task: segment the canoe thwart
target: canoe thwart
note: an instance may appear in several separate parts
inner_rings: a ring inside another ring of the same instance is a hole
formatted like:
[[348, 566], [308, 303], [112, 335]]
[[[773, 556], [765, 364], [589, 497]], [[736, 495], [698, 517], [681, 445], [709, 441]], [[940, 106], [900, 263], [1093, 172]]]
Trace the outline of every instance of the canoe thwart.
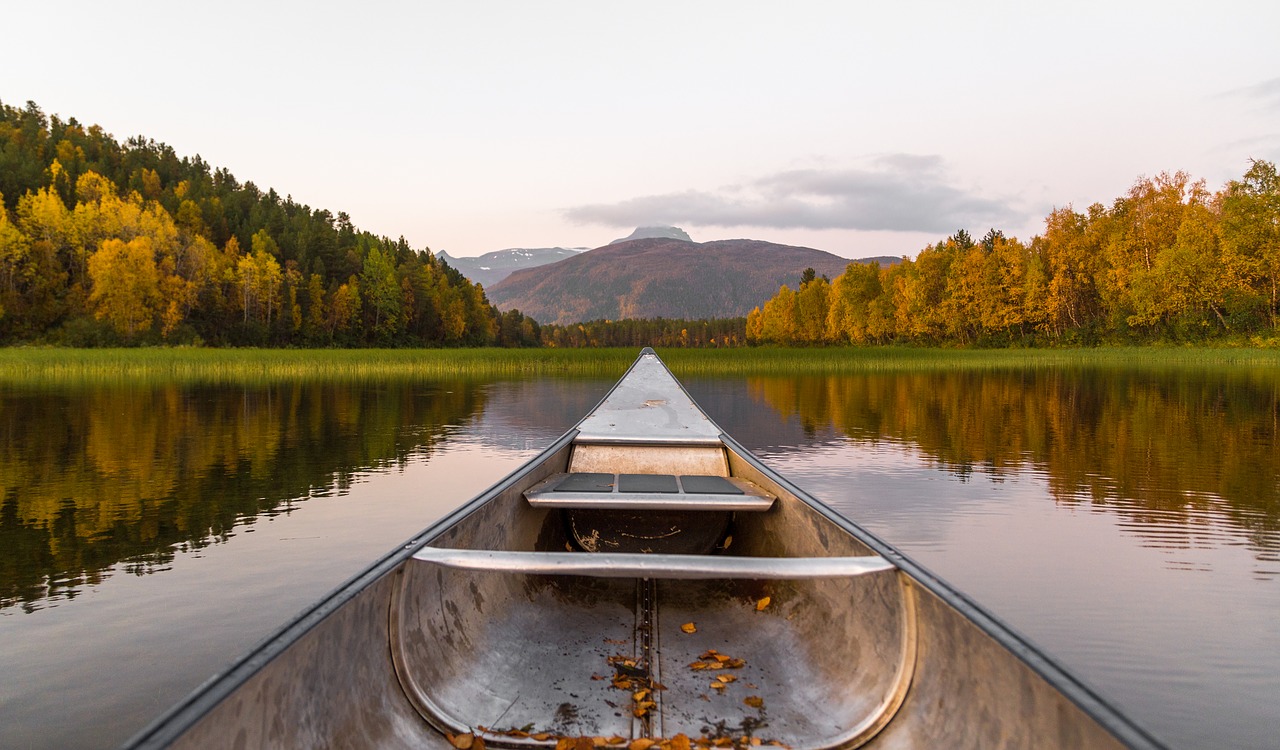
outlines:
[[445, 567], [544, 575], [572, 575], [607, 578], [694, 579], [780, 579], [843, 578], [896, 569], [892, 563], [880, 556], [792, 558], [745, 557], [701, 555], [500, 551], [425, 547], [412, 555], [415, 560]]
[[621, 474], [598, 472], [557, 473], [523, 493], [529, 503], [535, 507], [646, 510], [670, 510], [765, 511], [771, 508], [777, 497], [751, 482], [740, 478], [701, 475]]

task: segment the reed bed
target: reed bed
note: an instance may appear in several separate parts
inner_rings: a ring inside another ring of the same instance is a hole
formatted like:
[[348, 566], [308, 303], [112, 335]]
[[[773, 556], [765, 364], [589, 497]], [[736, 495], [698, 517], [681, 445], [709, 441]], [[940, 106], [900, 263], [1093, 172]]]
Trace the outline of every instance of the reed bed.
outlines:
[[[193, 349], [179, 348], [123, 349], [0, 348], [0, 384], [50, 386], [96, 383], [195, 383], [218, 384], [312, 381], [499, 379], [535, 377], [617, 378], [637, 355], [638, 349], [407, 349], [367, 350]], [[1240, 366], [1280, 368], [1280, 350], [1232, 348], [1143, 348], [955, 350], [899, 347], [838, 348], [759, 348], [739, 349], [665, 349], [658, 352], [680, 377], [826, 374], [950, 369], [987, 370], [1090, 367], [1147, 368]]]

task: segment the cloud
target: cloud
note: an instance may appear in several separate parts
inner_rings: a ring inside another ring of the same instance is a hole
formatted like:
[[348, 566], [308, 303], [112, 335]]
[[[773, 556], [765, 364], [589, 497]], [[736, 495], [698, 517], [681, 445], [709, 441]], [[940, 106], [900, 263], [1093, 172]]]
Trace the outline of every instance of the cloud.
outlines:
[[976, 196], [954, 185], [947, 176], [942, 158], [931, 155], [892, 154], [878, 157], [865, 169], [802, 169], [771, 174], [744, 184], [728, 186], [713, 191], [697, 190], [639, 197], [611, 204], [580, 205], [563, 211], [570, 221], [621, 227], [663, 224], [706, 226], [745, 226], [781, 229], [832, 229], [916, 232], [951, 232], [958, 227], [1021, 221], [1025, 213], [1002, 201]]
[[1241, 97], [1256, 101], [1268, 110], [1280, 110], [1280, 76], [1254, 85], [1235, 89], [1225, 92], [1225, 96]]

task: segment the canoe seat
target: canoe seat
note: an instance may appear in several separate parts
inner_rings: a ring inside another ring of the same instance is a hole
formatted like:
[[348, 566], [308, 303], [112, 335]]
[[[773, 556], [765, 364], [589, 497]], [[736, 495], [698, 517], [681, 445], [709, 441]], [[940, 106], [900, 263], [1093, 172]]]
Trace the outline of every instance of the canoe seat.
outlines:
[[602, 578], [701, 579], [753, 579], [760, 580], [830, 578], [844, 578], [891, 570], [896, 567], [883, 557], [876, 555], [844, 557], [794, 558], [740, 557], [724, 555], [695, 555], [547, 552], [477, 550], [424, 547], [413, 555], [414, 560], [448, 568], [510, 572], [531, 575], [575, 575]]
[[704, 475], [620, 474], [596, 472], [557, 473], [523, 493], [529, 503], [536, 507], [582, 509], [694, 511], [768, 511], [777, 498], [750, 481], [741, 478]]

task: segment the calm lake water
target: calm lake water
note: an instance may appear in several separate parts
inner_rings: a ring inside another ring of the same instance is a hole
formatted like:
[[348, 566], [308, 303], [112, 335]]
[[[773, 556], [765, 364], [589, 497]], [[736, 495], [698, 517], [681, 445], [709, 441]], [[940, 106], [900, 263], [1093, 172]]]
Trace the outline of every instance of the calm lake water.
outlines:
[[[1280, 373], [1239, 369], [1052, 370], [685, 381], [690, 392], [723, 427], [789, 478], [949, 580], [1076, 673], [1172, 747], [1275, 748], [1280, 674]], [[0, 391], [0, 748], [114, 747], [299, 611], [385, 552], [536, 454], [595, 404], [613, 381], [544, 379], [527, 381], [403, 382], [227, 387], [104, 387]]]

